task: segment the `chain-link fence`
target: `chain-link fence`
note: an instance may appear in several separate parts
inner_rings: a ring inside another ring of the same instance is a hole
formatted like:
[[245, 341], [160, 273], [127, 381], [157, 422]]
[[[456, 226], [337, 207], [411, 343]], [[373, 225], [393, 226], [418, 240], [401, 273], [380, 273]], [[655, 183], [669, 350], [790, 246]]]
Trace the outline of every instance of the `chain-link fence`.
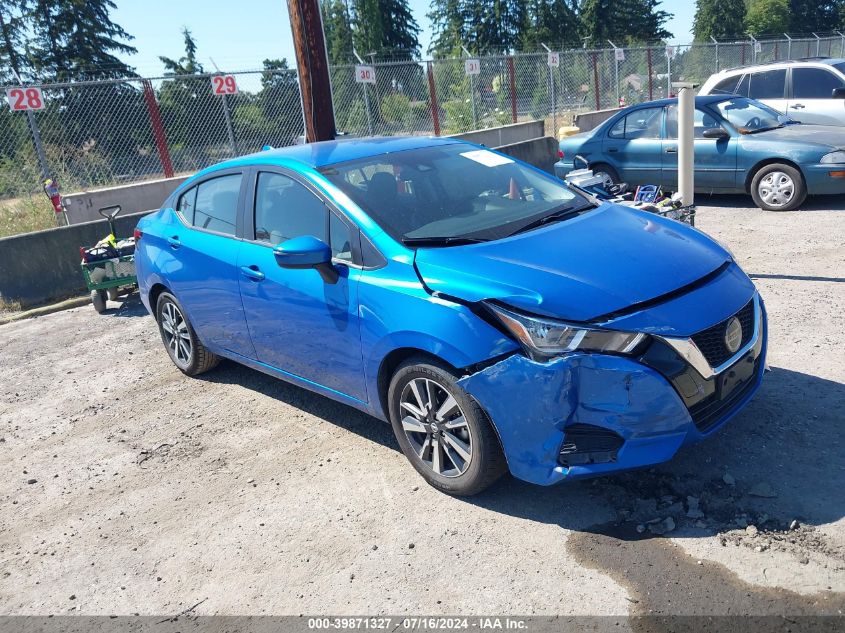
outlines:
[[[255, 151], [265, 145], [282, 146], [297, 142], [304, 133], [297, 72], [291, 69], [214, 74], [5, 87], [9, 107], [0, 109], [0, 236], [50, 226], [53, 212], [41, 186], [46, 177], [57, 179], [64, 193], [189, 173], [231, 157]], [[836, 36], [670, 46], [662, 45], [506, 55], [470, 58], [372, 63], [365, 83], [351, 64], [330, 67], [337, 130], [351, 135], [452, 134], [533, 119], [545, 119], [549, 134], [572, 123], [575, 113], [632, 104], [672, 95], [671, 82], [682, 80], [700, 83], [717, 70], [750, 64], [817, 56], [845, 57], [845, 36]]]

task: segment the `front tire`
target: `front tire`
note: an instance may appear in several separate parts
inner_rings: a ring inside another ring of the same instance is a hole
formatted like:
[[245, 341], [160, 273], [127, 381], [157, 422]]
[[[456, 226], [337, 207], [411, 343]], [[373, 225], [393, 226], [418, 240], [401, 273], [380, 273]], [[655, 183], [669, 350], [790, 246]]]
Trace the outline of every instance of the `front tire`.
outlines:
[[598, 163], [592, 167], [592, 169], [594, 176], [599, 176], [602, 180], [602, 188], [607, 192], [612, 185], [620, 183], [620, 177], [614, 168], [607, 164], [603, 163]]
[[430, 485], [446, 493], [460, 496], [477, 494], [491, 485], [506, 472], [507, 466], [495, 431], [478, 403], [457, 384], [457, 376], [452, 370], [435, 360], [423, 357], [415, 357], [401, 364], [395, 372], [388, 391], [388, 401], [391, 424], [402, 451], [414, 467]]
[[90, 294], [91, 299], [93, 307], [98, 314], [102, 314], [107, 308], [107, 293], [103, 290], [92, 290]]
[[756, 205], [763, 210], [774, 211], [787, 211], [794, 210], [803, 203], [807, 195], [806, 185], [800, 172], [792, 166], [776, 163], [774, 164], [766, 165], [757, 171], [751, 183], [751, 194]]
[[220, 358], [208, 350], [200, 341], [190, 323], [184, 315], [184, 310], [173, 295], [167, 292], [162, 292], [157, 301], [156, 308], [156, 319], [158, 323], [161, 337], [171, 359], [180, 371], [189, 376], [194, 376], [210, 370], [220, 362]]

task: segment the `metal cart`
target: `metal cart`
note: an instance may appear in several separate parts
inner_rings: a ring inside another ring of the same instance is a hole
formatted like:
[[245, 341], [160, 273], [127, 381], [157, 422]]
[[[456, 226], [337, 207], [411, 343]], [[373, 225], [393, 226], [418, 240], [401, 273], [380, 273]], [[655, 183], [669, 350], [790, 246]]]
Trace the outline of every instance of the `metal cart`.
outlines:
[[[134, 259], [134, 246], [127, 245], [120, 250], [111, 245], [81, 249], [83, 259], [81, 267], [91, 298], [94, 309], [99, 313], [105, 312], [107, 300], [115, 300], [122, 294], [133, 291], [137, 286]], [[115, 236], [114, 219], [121, 211], [120, 205], [98, 209], [99, 214], [108, 220], [111, 235]]]

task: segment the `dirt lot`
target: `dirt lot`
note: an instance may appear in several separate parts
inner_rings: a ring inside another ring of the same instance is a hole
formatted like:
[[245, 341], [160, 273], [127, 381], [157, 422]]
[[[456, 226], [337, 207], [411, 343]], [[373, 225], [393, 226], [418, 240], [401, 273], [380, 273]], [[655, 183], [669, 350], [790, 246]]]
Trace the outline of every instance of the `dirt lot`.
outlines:
[[759, 286], [770, 312], [770, 371], [755, 401], [715, 437], [656, 469], [544, 489], [508, 479], [472, 500], [447, 497], [426, 486], [400, 454], [389, 427], [358, 412], [229, 362], [199, 379], [186, 378], [169, 362], [152, 320], [134, 300], [98, 318], [88, 306], [0, 327], [0, 614], [176, 614], [194, 605], [197, 614], [413, 614], [845, 613], [845, 353], [845, 215], [843, 199], [821, 201], [802, 212], [776, 214], [745, 208], [745, 198], [702, 200], [698, 225], [728, 245]]

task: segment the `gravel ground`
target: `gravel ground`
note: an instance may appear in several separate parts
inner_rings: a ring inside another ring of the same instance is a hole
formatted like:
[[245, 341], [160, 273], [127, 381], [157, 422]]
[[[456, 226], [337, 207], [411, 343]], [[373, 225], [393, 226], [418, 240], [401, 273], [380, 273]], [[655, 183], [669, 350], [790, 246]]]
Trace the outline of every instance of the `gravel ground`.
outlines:
[[697, 224], [730, 247], [761, 289], [770, 315], [770, 371], [754, 402], [717, 435], [658, 468], [550, 488], [536, 487], [508, 478], [483, 495], [469, 499], [450, 498], [426, 486], [402, 457], [389, 427], [354, 410], [229, 362], [197, 379], [186, 378], [170, 363], [151, 319], [133, 299], [99, 317], [88, 306], [0, 327], [0, 614], [176, 614], [197, 604], [196, 614], [608, 614], [845, 613], [845, 464], [842, 431], [845, 420], [845, 213], [842, 199], [820, 200], [805, 211], [779, 214], [744, 208], [746, 198], [702, 199]]

